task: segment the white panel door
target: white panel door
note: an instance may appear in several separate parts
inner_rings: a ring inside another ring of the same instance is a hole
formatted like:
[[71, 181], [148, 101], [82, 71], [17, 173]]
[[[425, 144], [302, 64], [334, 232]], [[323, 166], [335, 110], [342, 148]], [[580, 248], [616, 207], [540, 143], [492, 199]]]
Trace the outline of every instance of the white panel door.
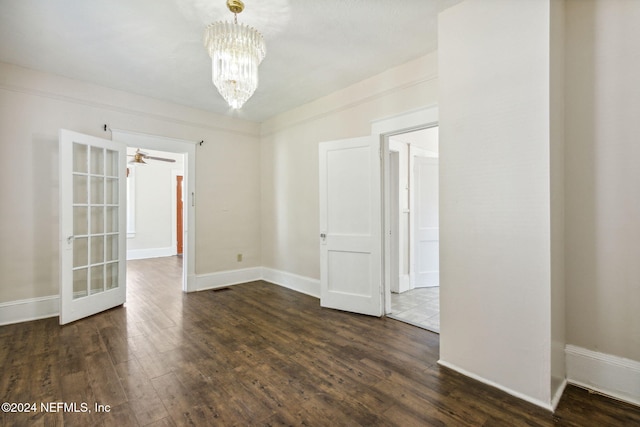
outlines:
[[65, 324], [125, 303], [126, 290], [126, 145], [61, 129], [59, 134], [60, 176], [60, 324]]
[[414, 286], [419, 287], [439, 286], [439, 201], [438, 158], [415, 156], [414, 161], [414, 187], [413, 191], [415, 216], [414, 223], [415, 254], [414, 259]]
[[381, 272], [381, 197], [379, 143], [373, 136], [353, 139], [325, 142], [319, 144], [320, 218], [321, 294], [321, 306], [363, 314], [378, 316], [383, 315]]

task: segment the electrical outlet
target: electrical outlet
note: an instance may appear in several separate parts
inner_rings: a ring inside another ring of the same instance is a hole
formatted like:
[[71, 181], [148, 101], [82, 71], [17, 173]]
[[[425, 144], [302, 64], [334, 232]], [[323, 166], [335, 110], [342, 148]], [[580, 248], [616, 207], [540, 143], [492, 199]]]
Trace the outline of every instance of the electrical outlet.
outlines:
[[237, 254], [237, 262], [242, 262], [243, 256], [242, 254]]

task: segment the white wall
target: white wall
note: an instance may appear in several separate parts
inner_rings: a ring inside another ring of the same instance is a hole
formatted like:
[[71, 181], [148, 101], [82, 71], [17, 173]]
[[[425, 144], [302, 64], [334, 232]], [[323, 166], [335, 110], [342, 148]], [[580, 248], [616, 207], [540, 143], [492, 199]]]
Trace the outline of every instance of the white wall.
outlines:
[[550, 112], [549, 130], [550, 134], [550, 169], [551, 265], [551, 384], [552, 398], [558, 399], [565, 383], [566, 371], [565, 355], [566, 335], [566, 325], [565, 242], [565, 110], [565, 70], [564, 66], [565, 58], [565, 0], [552, 0], [551, 4], [550, 25]]
[[436, 54], [431, 54], [385, 72], [340, 91], [268, 120], [262, 124], [262, 241], [263, 265], [270, 269], [287, 272], [313, 281], [314, 293], [319, 296], [319, 231], [318, 142], [367, 135], [371, 135], [371, 121], [434, 104], [436, 100], [437, 84], [437, 72]]
[[[638, 47], [640, 36], [640, 2], [628, 0], [588, 1], [569, 0], [567, 4], [566, 85], [566, 218], [567, 341], [575, 346], [640, 362], [640, 239], [640, 84], [640, 58]], [[636, 387], [636, 401], [640, 403], [640, 388]], [[640, 377], [640, 370], [636, 370], [636, 382]]]
[[[196, 216], [196, 271], [199, 275], [260, 265], [260, 152], [258, 124], [210, 113], [27, 69], [0, 62], [0, 193], [4, 202], [0, 204], [0, 270], [2, 274], [0, 290], [0, 303], [57, 295], [59, 291], [58, 218], [58, 129], [65, 128], [108, 139], [111, 135], [103, 130], [103, 126], [194, 141], [205, 140], [204, 145], [197, 147], [196, 171], [197, 193]], [[238, 252], [245, 254], [242, 264], [235, 261]], [[217, 96], [213, 87], [211, 96]]]
[[[184, 162], [182, 154], [163, 152], [144, 149], [142, 151], [152, 156], [172, 159], [176, 162], [168, 162], [148, 160], [144, 166], [128, 164], [129, 174], [128, 180], [132, 181], [133, 187], [131, 192], [133, 196], [135, 233], [127, 238], [127, 259], [135, 259], [175, 255], [176, 251], [175, 239], [176, 217], [176, 190], [175, 175], [183, 175]], [[136, 152], [137, 147], [128, 147], [128, 155]]]
[[441, 13], [439, 24], [441, 255], [441, 363], [466, 373], [544, 407], [551, 407], [551, 261], [550, 80], [550, 1], [515, 2], [508, 0], [479, 1], [469, 0]]

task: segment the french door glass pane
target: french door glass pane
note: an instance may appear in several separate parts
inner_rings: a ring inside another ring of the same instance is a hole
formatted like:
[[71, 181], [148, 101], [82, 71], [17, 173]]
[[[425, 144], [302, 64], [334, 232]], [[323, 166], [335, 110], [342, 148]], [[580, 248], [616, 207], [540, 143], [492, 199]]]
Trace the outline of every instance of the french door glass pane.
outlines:
[[119, 219], [118, 214], [118, 206], [109, 206], [105, 208], [106, 210], [106, 233], [114, 233], [119, 231], [118, 222]]
[[99, 265], [91, 267], [91, 271], [90, 286], [89, 294], [91, 295], [105, 291], [104, 290], [104, 264]]
[[106, 178], [106, 193], [105, 204], [118, 204], [118, 178]]
[[88, 235], [88, 208], [83, 206], [75, 206], [73, 209], [73, 217], [74, 225], [73, 232], [74, 236], [84, 235]]
[[88, 173], [88, 157], [87, 153], [88, 147], [82, 144], [74, 143], [73, 146], [73, 172]]
[[88, 178], [86, 175], [73, 175], [73, 204], [88, 204], [88, 186], [87, 182]]
[[88, 268], [73, 270], [73, 299], [75, 299], [87, 296], [88, 282], [87, 284], [88, 276]]
[[92, 176], [91, 179], [91, 204], [104, 204], [104, 178], [100, 177]]
[[104, 261], [104, 236], [91, 236], [90, 241], [91, 265], [105, 262]]
[[90, 152], [90, 173], [96, 175], [104, 175], [104, 149], [97, 147], [91, 147]]
[[114, 261], [118, 259], [118, 245], [119, 235], [107, 235], [106, 238], [106, 252], [105, 261], [109, 262], [110, 261]]
[[114, 262], [106, 265], [106, 276], [105, 285], [107, 290], [117, 288], [118, 286], [118, 271], [119, 273], [118, 266], [119, 268], [118, 262]]
[[77, 299], [118, 287], [119, 275], [119, 254], [119, 220], [119, 151], [73, 143], [73, 236], [73, 298]]
[[75, 238], [73, 242], [73, 267], [80, 267], [88, 265], [88, 238], [84, 237], [85, 238]]
[[96, 234], [104, 232], [104, 207], [100, 206], [91, 207], [91, 234]]
[[105, 174], [106, 176], [117, 177], [118, 175], [118, 152], [113, 150], [108, 150], [107, 148], [106, 153], [106, 169]]

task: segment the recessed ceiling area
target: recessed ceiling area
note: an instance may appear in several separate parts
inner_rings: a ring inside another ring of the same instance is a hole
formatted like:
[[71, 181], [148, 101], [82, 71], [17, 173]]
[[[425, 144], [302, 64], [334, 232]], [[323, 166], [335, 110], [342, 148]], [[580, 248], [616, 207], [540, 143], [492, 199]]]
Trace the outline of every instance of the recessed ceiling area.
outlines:
[[245, 7], [237, 21], [255, 27], [265, 38], [267, 54], [259, 69], [259, 85], [257, 91], [241, 110], [230, 110], [211, 82], [211, 61], [203, 45], [202, 37], [205, 26], [213, 21], [234, 19], [223, 0], [99, 0], [87, 1], [65, 0], [0, 0], [0, 61], [200, 109], [259, 122], [436, 50], [438, 13], [462, 0], [321, 0], [245, 0]]

